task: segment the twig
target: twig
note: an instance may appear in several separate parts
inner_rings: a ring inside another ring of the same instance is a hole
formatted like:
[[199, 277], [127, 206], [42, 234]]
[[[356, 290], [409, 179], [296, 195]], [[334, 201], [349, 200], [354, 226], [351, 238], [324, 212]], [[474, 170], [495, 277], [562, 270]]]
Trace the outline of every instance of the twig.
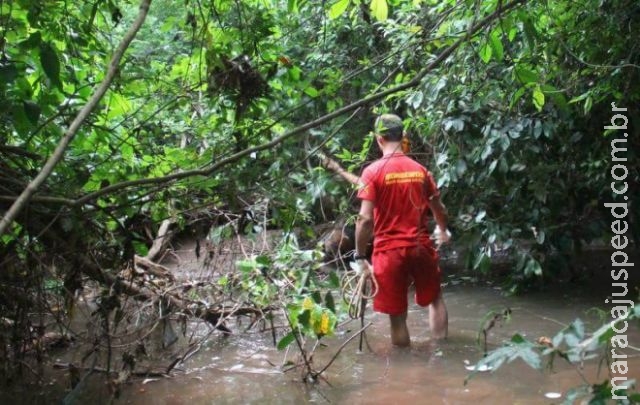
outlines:
[[319, 375], [323, 373], [335, 360], [344, 347], [352, 340], [370, 326], [372, 325], [372, 322], [369, 322], [368, 324], [363, 327], [357, 332], [349, 338], [339, 347], [337, 351], [334, 355], [333, 357], [323, 369], [316, 374]]

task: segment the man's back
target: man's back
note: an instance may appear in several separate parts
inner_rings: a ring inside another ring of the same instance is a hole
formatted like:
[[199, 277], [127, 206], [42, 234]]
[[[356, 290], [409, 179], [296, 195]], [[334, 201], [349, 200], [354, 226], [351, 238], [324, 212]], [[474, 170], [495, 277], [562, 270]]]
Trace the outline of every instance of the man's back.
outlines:
[[394, 153], [385, 156], [373, 163], [364, 170], [362, 177], [364, 186], [358, 194], [360, 198], [374, 202], [374, 225], [375, 243], [374, 248], [379, 251], [401, 247], [413, 246], [430, 243], [427, 225], [427, 219], [429, 207], [429, 198], [438, 192], [432, 177], [426, 168], [402, 153]]

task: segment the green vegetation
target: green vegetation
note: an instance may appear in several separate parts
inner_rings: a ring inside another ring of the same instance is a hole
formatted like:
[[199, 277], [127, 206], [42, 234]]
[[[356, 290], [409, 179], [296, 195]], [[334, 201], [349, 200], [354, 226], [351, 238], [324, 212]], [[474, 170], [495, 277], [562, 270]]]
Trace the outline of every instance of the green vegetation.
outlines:
[[[11, 326], [11, 337], [1, 341], [3, 362], [19, 365], [21, 342], [32, 340], [36, 322], [28, 313], [50, 311], [53, 301], [69, 312], [75, 291], [96, 282], [107, 296], [156, 297], [155, 290], [132, 289], [117, 275], [139, 257], [156, 258], [154, 242], [215, 225], [209, 239], [217, 243], [239, 233], [278, 229], [288, 237], [301, 232], [304, 240], [317, 238], [313, 225], [353, 214], [350, 190], [319, 167], [316, 155], [319, 150], [337, 157], [356, 172], [373, 157], [368, 134], [374, 114], [391, 110], [406, 118], [415, 157], [433, 171], [452, 219], [452, 231], [468, 269], [488, 273], [497, 249], [506, 249], [518, 262], [509, 272], [511, 292], [520, 292], [532, 282], [579, 276], [572, 261], [588, 243], [610, 240], [610, 218], [602, 202], [616, 201], [610, 187], [611, 141], [603, 127], [609, 123], [612, 103], [628, 109], [630, 128], [625, 152], [629, 201], [640, 200], [639, 118], [640, 84], [640, 3], [630, 0], [537, 1], [401, 0], [281, 0], [141, 1], [141, 6], [132, 0], [52, 1], [0, 1], [0, 253], [0, 311]], [[277, 302], [289, 309], [291, 332], [282, 347], [299, 335], [319, 338], [332, 331], [345, 308], [331, 308], [331, 280], [283, 289], [267, 282], [263, 273], [277, 269], [275, 279], [296, 280], [315, 266], [308, 261], [301, 264], [302, 241], [239, 263], [239, 279], [221, 278], [216, 294], [228, 294], [233, 286], [242, 289], [247, 304], [264, 309]], [[638, 210], [629, 210], [629, 235], [636, 249], [640, 241]], [[189, 296], [167, 299], [167, 308], [182, 308], [206, 293], [192, 290]], [[108, 324], [122, 305], [116, 298], [102, 312]], [[220, 326], [220, 319], [201, 308], [189, 314]]]

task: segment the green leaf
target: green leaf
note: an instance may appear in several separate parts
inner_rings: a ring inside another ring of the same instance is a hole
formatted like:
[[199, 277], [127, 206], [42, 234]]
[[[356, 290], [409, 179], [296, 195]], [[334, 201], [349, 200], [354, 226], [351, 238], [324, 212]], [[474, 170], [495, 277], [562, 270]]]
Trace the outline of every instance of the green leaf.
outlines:
[[530, 18], [526, 17], [523, 21], [523, 27], [526, 39], [528, 43], [530, 50], [534, 52], [536, 42], [537, 32], [534, 24]]
[[304, 89], [304, 93], [313, 98], [317, 97], [319, 93], [318, 94], [318, 90], [311, 86], [308, 87]]
[[327, 291], [326, 295], [325, 296], [325, 304], [328, 309], [334, 313], [336, 313], [335, 302], [333, 297], [331, 293], [331, 291]]
[[295, 335], [293, 331], [291, 331], [281, 339], [280, 340], [277, 344], [277, 348], [278, 350], [282, 350], [284, 349], [295, 340]]
[[511, 342], [518, 344], [524, 343], [527, 342], [520, 334], [516, 333], [511, 338]]
[[26, 101], [23, 101], [23, 105], [27, 119], [34, 125], [37, 125], [41, 112], [40, 106], [36, 103], [30, 100]]
[[299, 324], [303, 326], [303, 327], [307, 327], [310, 325], [309, 322], [311, 318], [311, 311], [309, 310], [304, 310], [303, 312], [299, 314], [297, 319], [298, 319]]
[[296, 0], [288, 0], [288, 12], [291, 13], [297, 13], [298, 11], [298, 1]]
[[484, 44], [480, 50], [479, 55], [481, 59], [484, 63], [488, 63], [490, 61], [492, 54], [492, 47], [487, 43], [485, 44]]
[[591, 96], [589, 96], [585, 99], [584, 108], [584, 114], [587, 115], [591, 109], [592, 108], [593, 100]]
[[538, 74], [530, 70], [525, 67], [517, 65], [515, 69], [515, 73], [517, 80], [521, 81], [523, 84], [532, 83], [536, 83], [538, 80]]
[[137, 241], [133, 241], [132, 243], [134, 247], [136, 253], [141, 256], [146, 256], [148, 252], [149, 249], [147, 245], [141, 242]]
[[410, 96], [407, 99], [407, 103], [413, 107], [415, 109], [419, 108], [423, 101], [424, 97], [424, 96], [423, 92], [418, 90], [419, 91], [412, 92]]
[[340, 287], [341, 283], [340, 278], [336, 272], [335, 271], [331, 271], [328, 278], [330, 288], [331, 287], [336, 288]]
[[19, 45], [24, 48], [32, 49], [36, 48], [40, 46], [42, 41], [42, 37], [40, 31], [33, 32], [26, 40], [22, 41]]
[[504, 54], [504, 49], [502, 43], [501, 36], [498, 30], [494, 30], [490, 35], [490, 44], [493, 54], [497, 61], [502, 61]]
[[317, 290], [316, 290], [311, 293], [311, 297], [316, 304], [321, 304], [322, 302], [322, 298], [320, 292]]
[[512, 108], [524, 94], [526, 90], [525, 87], [520, 87], [514, 94], [513, 96], [510, 104], [510, 108]]
[[542, 276], [542, 269], [539, 262], [536, 260], [532, 258], [530, 258], [527, 262], [524, 272], [525, 276], [529, 276], [534, 275], [539, 277]]
[[62, 88], [62, 84], [60, 80], [60, 62], [56, 51], [53, 45], [47, 42], [43, 42], [40, 46], [40, 62], [43, 69], [46, 75], [51, 81], [54, 85], [60, 89]]
[[18, 71], [13, 63], [9, 63], [5, 64], [0, 64], [0, 86], [3, 86], [13, 81], [18, 75]]
[[539, 86], [538, 85], [535, 89], [534, 87], [533, 96], [533, 100], [534, 106], [539, 110], [537, 111], [541, 111], [545, 103], [545, 96]]
[[388, 6], [386, 0], [371, 0], [371, 10], [375, 18], [379, 21], [383, 21], [387, 19], [388, 15]]
[[335, 19], [343, 14], [347, 9], [350, 3], [350, 0], [338, 0], [337, 2], [332, 5], [329, 11], [329, 18], [331, 19]]

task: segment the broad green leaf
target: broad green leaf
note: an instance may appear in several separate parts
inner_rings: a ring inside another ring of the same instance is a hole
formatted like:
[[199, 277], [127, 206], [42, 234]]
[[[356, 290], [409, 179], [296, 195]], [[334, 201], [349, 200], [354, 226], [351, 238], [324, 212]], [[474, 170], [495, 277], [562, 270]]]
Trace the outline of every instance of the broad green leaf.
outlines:
[[325, 296], [325, 305], [328, 309], [334, 313], [336, 313], [335, 302], [333, 297], [331, 293], [331, 291], [327, 291], [327, 292]]
[[494, 56], [498, 62], [503, 61], [504, 49], [502, 43], [501, 36], [498, 30], [494, 30], [490, 35], [489, 42]]
[[297, 318], [299, 324], [303, 327], [307, 327], [309, 326], [309, 322], [311, 318], [311, 311], [307, 309], [305, 310], [299, 314]]
[[295, 340], [295, 335], [294, 331], [291, 331], [281, 339], [280, 340], [277, 344], [277, 348], [278, 350], [282, 350], [284, 349]]
[[317, 290], [316, 290], [311, 293], [311, 296], [313, 300], [316, 304], [321, 304], [322, 302], [322, 298], [320, 292]]
[[492, 54], [492, 47], [487, 43], [485, 43], [481, 48], [479, 52], [480, 57], [484, 63], [488, 63], [490, 61]]
[[298, 0], [288, 0], [288, 12], [293, 13], [297, 13], [298, 11]]
[[28, 100], [29, 101], [23, 101], [23, 104], [26, 116], [33, 125], [37, 125], [41, 112], [40, 106], [36, 103], [32, 101]]
[[537, 111], [541, 111], [544, 106], [545, 102], [545, 96], [539, 86], [538, 86], [534, 88], [533, 95], [533, 100], [534, 106], [539, 110]]
[[513, 107], [524, 94], [526, 90], [526, 88], [524, 87], [520, 87], [514, 94], [511, 101], [510, 106], [510, 108], [514, 108]]
[[45, 42], [41, 43], [40, 50], [40, 62], [43, 69], [46, 75], [56, 87], [62, 89], [62, 84], [60, 80], [60, 63], [59, 58], [56, 51], [54, 47], [51, 43]]
[[304, 93], [313, 98], [317, 97], [319, 93], [318, 94], [318, 90], [311, 86], [308, 87], [304, 89]]
[[534, 72], [523, 66], [518, 65], [515, 69], [515, 73], [517, 80], [521, 81], [524, 84], [530, 83], [534, 83], [538, 81], [538, 75]]
[[347, 9], [350, 3], [350, 0], [338, 0], [337, 2], [332, 5], [329, 11], [329, 16], [331, 19], [335, 19], [342, 15]]
[[41, 44], [42, 40], [42, 36], [40, 31], [37, 31], [33, 33], [28, 38], [20, 43], [21, 47], [33, 49], [38, 48]]
[[379, 21], [383, 21], [387, 19], [388, 15], [388, 9], [387, 0], [371, 0], [371, 10], [375, 18]]

